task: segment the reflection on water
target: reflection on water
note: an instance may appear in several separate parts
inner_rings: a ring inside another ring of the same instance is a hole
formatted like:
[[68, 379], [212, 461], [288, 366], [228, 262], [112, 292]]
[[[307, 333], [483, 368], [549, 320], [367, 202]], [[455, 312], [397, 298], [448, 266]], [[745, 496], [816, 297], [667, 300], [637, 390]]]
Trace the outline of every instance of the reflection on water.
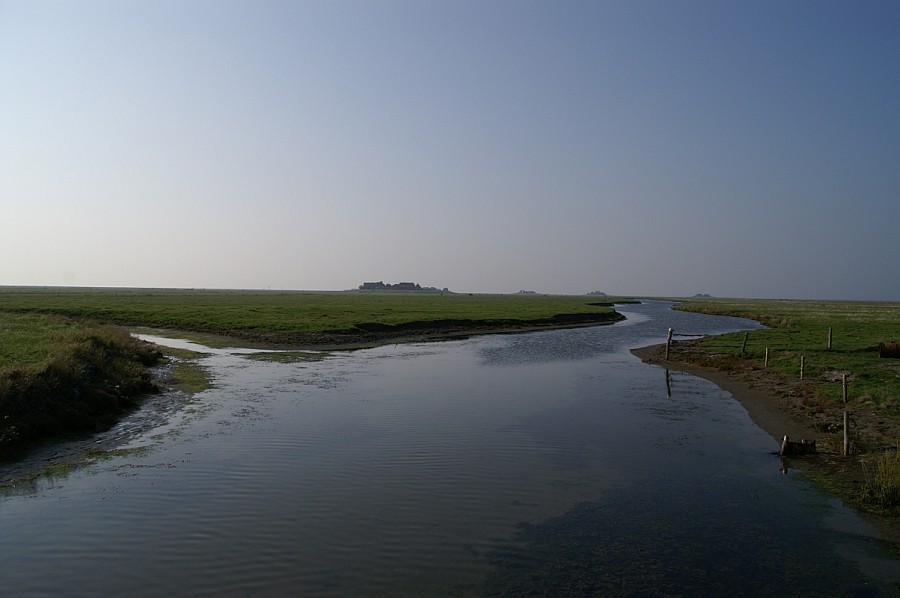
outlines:
[[146, 450], [117, 456], [39, 486], [36, 492], [0, 498], [0, 576], [4, 592], [35, 595], [403, 595], [663, 595], [712, 594], [889, 595], [900, 577], [895, 561], [883, 557], [870, 529], [854, 515], [794, 475], [781, 476], [773, 442], [726, 393], [703, 379], [639, 363], [626, 349], [663, 340], [669, 325], [684, 333], [735, 330], [753, 323], [669, 311], [664, 303], [627, 307], [628, 321], [611, 326], [389, 347], [332, 355], [319, 361], [286, 363], [252, 360], [241, 350], [203, 350], [217, 387], [201, 393], [163, 423], [141, 433], [128, 445]]

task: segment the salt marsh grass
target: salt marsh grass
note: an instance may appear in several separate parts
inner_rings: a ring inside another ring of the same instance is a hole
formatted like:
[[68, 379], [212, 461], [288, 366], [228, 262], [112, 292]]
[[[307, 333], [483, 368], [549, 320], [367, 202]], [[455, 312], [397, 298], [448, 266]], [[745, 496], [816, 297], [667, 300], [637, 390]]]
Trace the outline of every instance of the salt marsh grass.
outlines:
[[100, 429], [112, 423], [117, 415], [134, 407], [136, 395], [153, 388], [146, 367], [158, 358], [156, 351], [133, 338], [124, 330], [118, 327], [74, 320], [55, 315], [0, 313], [0, 458], [11, 456], [19, 449], [38, 439]]
[[556, 317], [565, 316], [614, 320], [616, 315], [611, 307], [597, 303], [597, 299], [586, 296], [562, 296], [480, 295], [390, 291], [386, 292], [238, 291], [222, 290], [146, 289], [108, 289], [0, 287], [0, 312], [57, 314], [128, 326], [141, 326], [226, 334], [248, 337], [257, 334], [307, 334], [345, 332], [358, 332], [368, 326], [401, 326], [410, 324], [446, 321], [484, 325], [541, 324], [559, 323]]
[[[743, 357], [758, 367], [764, 364], [766, 349], [770, 350], [768, 368], [791, 378], [799, 378], [801, 358], [804, 366], [804, 378], [820, 385], [820, 394], [832, 402], [842, 401], [841, 375], [847, 374], [853, 387], [850, 395], [852, 406], [865, 405], [883, 410], [887, 414], [900, 417], [900, 360], [880, 358], [878, 351], [879, 343], [900, 340], [900, 302], [883, 302], [706, 299], [686, 301], [677, 307], [684, 310], [752, 318], [766, 324], [770, 328], [748, 332], [744, 345], [745, 333], [735, 333], [703, 339], [699, 344], [705, 352], [740, 358], [743, 349]], [[829, 327], [832, 334], [832, 346], [828, 349]]]
[[900, 505], [900, 451], [895, 450], [885, 452], [864, 463], [866, 478], [863, 488], [863, 495], [866, 500], [881, 507], [894, 507]]

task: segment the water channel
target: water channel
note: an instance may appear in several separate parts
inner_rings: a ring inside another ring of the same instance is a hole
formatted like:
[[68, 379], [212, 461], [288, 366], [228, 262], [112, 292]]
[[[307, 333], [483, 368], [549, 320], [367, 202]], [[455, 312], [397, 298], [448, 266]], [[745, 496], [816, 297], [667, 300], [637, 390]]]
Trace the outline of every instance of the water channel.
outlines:
[[758, 327], [751, 321], [673, 312], [665, 302], [619, 306], [628, 319], [615, 325], [374, 348], [288, 363], [258, 360], [250, 350], [205, 348], [182, 340], [151, 338], [156, 342], [203, 351], [215, 386], [126, 437], [125, 449], [88, 466], [0, 496], [0, 595], [57, 596], [544, 596], [822, 595], [891, 596], [900, 588], [900, 563], [888, 556], [867, 523], [796, 473], [782, 474], [775, 440], [756, 426], [730, 394], [697, 377], [672, 372], [668, 393], [664, 369], [639, 362], [628, 349], [663, 341], [669, 325], [683, 333], [714, 333]]

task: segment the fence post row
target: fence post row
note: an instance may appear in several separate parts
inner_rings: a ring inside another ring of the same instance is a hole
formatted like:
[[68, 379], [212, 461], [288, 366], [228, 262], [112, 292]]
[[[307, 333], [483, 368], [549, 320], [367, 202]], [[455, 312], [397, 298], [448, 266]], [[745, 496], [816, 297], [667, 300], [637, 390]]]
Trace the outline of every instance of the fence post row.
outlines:
[[[842, 382], [843, 402], [845, 406], [843, 413], [843, 430], [844, 434], [843, 445], [843, 455], [847, 457], [850, 453], [850, 412], [846, 407], [848, 400], [848, 385], [847, 374], [842, 374]], [[669, 327], [666, 348], [666, 360], [669, 360], [670, 352], [670, 347], [672, 342], [673, 330]], [[833, 327], [828, 327], [827, 349], [831, 351], [833, 344]], [[805, 361], [805, 356], [800, 355], [800, 373], [799, 377], [801, 381], [804, 379]], [[741, 349], [741, 357], [745, 357], [746, 347], [748, 340], [749, 332], [745, 332]], [[768, 369], [769, 357], [769, 347], [765, 348], [764, 368]]]

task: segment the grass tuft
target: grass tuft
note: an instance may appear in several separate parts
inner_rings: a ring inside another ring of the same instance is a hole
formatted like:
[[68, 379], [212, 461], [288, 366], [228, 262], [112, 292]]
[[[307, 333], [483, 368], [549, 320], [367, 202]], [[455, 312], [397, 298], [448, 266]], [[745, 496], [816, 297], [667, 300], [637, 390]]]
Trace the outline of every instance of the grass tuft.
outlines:
[[863, 500], [884, 508], [900, 506], [900, 450], [892, 450], [883, 453], [864, 463], [865, 481], [862, 491]]

